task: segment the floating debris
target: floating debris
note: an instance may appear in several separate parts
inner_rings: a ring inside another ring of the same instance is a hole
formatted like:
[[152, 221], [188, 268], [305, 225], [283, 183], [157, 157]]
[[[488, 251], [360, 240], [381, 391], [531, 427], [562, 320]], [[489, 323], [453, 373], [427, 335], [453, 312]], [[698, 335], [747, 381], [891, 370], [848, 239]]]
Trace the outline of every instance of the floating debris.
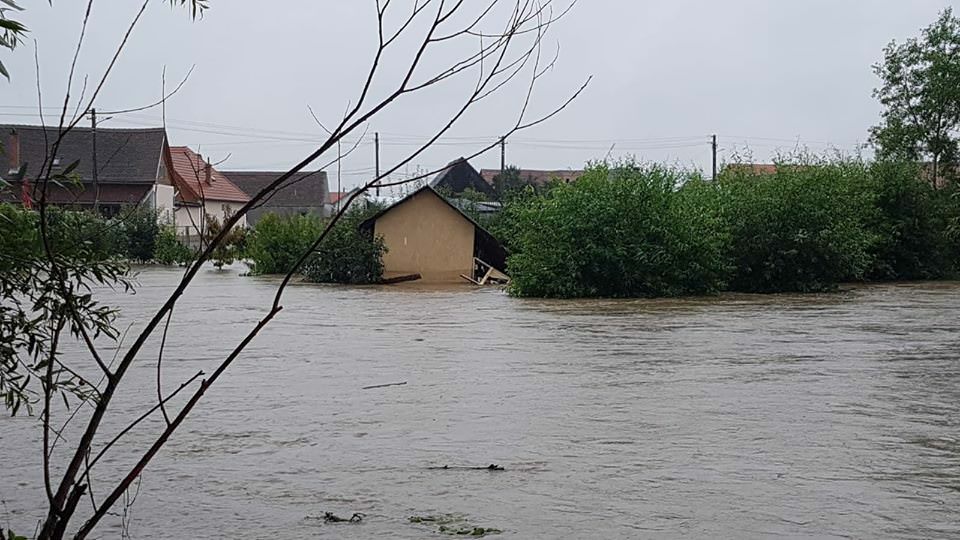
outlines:
[[484, 467], [460, 466], [451, 466], [447, 465], [436, 467], [428, 467], [427, 470], [474, 470], [497, 471], [505, 471], [504, 467], [495, 464], [491, 464]]
[[323, 519], [325, 523], [360, 523], [366, 515], [362, 513], [355, 513], [349, 518], [343, 518], [334, 514], [330, 512], [325, 512]]
[[502, 530], [491, 528], [476, 527], [470, 528], [469, 526], [457, 528], [452, 528], [444, 526], [439, 526], [439, 532], [445, 534], [459, 536], [481, 537], [489, 535], [502, 534]]
[[411, 523], [437, 526], [437, 532], [443, 534], [451, 536], [482, 537], [492, 535], [502, 534], [502, 530], [489, 527], [479, 527], [468, 523], [464, 516], [453, 514], [444, 514], [442, 515], [412, 516], [408, 518]]

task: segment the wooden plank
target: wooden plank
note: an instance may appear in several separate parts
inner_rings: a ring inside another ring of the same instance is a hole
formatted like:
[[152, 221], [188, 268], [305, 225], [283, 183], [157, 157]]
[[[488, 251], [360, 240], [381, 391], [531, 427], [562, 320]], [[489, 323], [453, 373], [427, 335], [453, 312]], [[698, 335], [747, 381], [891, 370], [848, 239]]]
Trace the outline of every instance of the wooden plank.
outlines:
[[490, 267], [485, 274], [481, 280], [480, 279], [479, 285], [486, 285], [487, 282], [490, 278], [492, 274], [495, 270], [493, 267]]
[[410, 274], [391, 277], [382, 279], [379, 283], [384, 285], [395, 284], [405, 282], [416, 281], [422, 279], [421, 274], [417, 273], [415, 274]]

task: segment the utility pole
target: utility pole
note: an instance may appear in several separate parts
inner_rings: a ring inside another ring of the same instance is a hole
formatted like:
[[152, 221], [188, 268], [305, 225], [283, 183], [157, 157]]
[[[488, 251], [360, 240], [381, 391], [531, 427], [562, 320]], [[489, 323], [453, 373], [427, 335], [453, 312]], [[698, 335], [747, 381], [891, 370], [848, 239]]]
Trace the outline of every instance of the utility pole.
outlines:
[[342, 194], [341, 179], [342, 161], [341, 142], [339, 139], [337, 143], [338, 149], [337, 172], [337, 197], [336, 212], [340, 211], [342, 203]]
[[711, 142], [712, 150], [712, 180], [716, 182], [717, 176], [717, 161], [718, 147], [717, 136], [715, 133], [712, 137], [712, 144]]
[[95, 213], [98, 212], [100, 188], [98, 180], [97, 146], [97, 116], [95, 108], [91, 108], [90, 113], [91, 117], [92, 139], [92, 178], [94, 186], [94, 191], [95, 195], [93, 207]]
[[380, 154], [379, 137], [379, 133], [375, 131], [375, 172], [377, 181], [376, 186], [376, 196], [380, 197]]
[[501, 137], [500, 141], [501, 151], [501, 160], [500, 173], [501, 177], [505, 173], [506, 165], [506, 158], [505, 137]]

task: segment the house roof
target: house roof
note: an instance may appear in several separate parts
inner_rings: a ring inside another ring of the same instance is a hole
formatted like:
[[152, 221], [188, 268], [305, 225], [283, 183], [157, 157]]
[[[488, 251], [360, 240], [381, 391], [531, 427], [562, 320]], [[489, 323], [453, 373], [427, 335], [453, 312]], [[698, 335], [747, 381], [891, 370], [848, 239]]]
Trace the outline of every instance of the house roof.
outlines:
[[[267, 208], [280, 208], [289, 207], [322, 209], [328, 197], [327, 173], [323, 171], [299, 172], [288, 180], [284, 184], [262, 207]], [[250, 197], [254, 196], [285, 173], [287, 171], [223, 171], [224, 175]]]
[[349, 191], [333, 192], [329, 192], [327, 200], [328, 204], [336, 204], [342, 200], [347, 198], [357, 190], [357, 188]]
[[[565, 182], [575, 181], [583, 175], [584, 171], [567, 169], [563, 170], [520, 169], [520, 179], [530, 185], [541, 187], [555, 179]], [[486, 183], [494, 185], [495, 178], [501, 173], [500, 169], [482, 169], [480, 173]]]
[[[48, 203], [60, 205], [75, 205], [88, 206], [97, 203], [101, 205], [124, 205], [135, 206], [145, 199], [154, 187], [144, 184], [105, 184], [96, 189], [89, 185], [85, 186], [76, 186], [68, 184], [50, 189], [47, 196]], [[0, 191], [0, 202], [23, 203], [21, 188]]]
[[495, 192], [491, 184], [486, 182], [476, 170], [469, 163], [465, 158], [461, 157], [451, 162], [429, 182], [430, 186], [436, 189], [441, 188], [446, 188], [450, 190], [455, 194], [459, 194], [469, 189], [489, 195], [494, 195]]
[[219, 201], [245, 203], [249, 201], [250, 197], [214, 167], [210, 166], [210, 177], [208, 182], [206, 175], [206, 163], [200, 156], [187, 147], [170, 147], [170, 166], [171, 178], [178, 193], [177, 197], [178, 201], [193, 203], [203, 201]]
[[420, 193], [429, 193], [438, 198], [473, 225], [476, 231], [475, 240], [475, 252], [480, 259], [500, 270], [505, 270], [507, 255], [506, 251], [497, 239], [490, 233], [459, 208], [437, 192], [431, 185], [426, 185], [415, 191], [361, 223], [359, 227], [361, 231], [372, 234], [376, 221], [386, 214], [417, 197]]
[[777, 164], [742, 163], [741, 163], [736, 163], [734, 164], [730, 164], [724, 167], [725, 171], [755, 175], [772, 175], [777, 173], [778, 168]]
[[[97, 182], [101, 184], [131, 184], [146, 185], [155, 184], [159, 178], [166, 140], [164, 128], [123, 129], [98, 128], [96, 134]], [[26, 165], [25, 178], [29, 180], [38, 175], [47, 154], [47, 143], [56, 138], [57, 129], [25, 125], [0, 125], [3, 144], [7, 145], [16, 141], [19, 147], [18, 152], [7, 151], [0, 154], [0, 175], [10, 180], [9, 170], [16, 168], [9, 160], [14, 155], [19, 155], [19, 165]], [[75, 171], [82, 183], [93, 184], [93, 129], [76, 127], [63, 138], [57, 156], [62, 167], [80, 161]]]

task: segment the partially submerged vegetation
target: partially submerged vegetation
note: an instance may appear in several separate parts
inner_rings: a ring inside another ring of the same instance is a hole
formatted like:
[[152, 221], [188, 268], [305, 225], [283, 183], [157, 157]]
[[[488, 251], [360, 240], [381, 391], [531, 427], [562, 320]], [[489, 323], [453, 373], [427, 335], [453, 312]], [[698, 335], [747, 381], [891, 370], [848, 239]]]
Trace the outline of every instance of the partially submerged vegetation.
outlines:
[[682, 172], [659, 166], [641, 166], [631, 161], [614, 165], [602, 163], [591, 166], [578, 182], [558, 185], [541, 196], [515, 199], [516, 208], [510, 210], [512, 222], [508, 234], [516, 253], [509, 259], [512, 293], [519, 296], [588, 297], [674, 296], [714, 292], [722, 287], [725, 274], [724, 238], [714, 217], [702, 212], [688, 200], [687, 193], [674, 188], [688, 179]]
[[382, 207], [375, 205], [352, 208], [344, 214], [305, 265], [302, 273], [309, 282], [322, 283], [370, 284], [379, 282], [382, 278], [384, 270], [383, 257], [387, 250], [382, 238], [372, 235], [367, 235], [360, 231], [360, 224], [380, 211]]
[[556, 185], [540, 194], [530, 190], [508, 198], [504, 212], [492, 226], [510, 248], [510, 292], [517, 296], [560, 297], [649, 297], [712, 293], [725, 290], [763, 293], [828, 291], [850, 281], [934, 279], [954, 276], [958, 264], [957, 235], [960, 211], [953, 187], [938, 188], [925, 181], [918, 166], [902, 162], [800, 157], [780, 163], [773, 174], [760, 174], [747, 166], [728, 166], [715, 183], [704, 180], [696, 173], [630, 161], [593, 164], [578, 182]]
[[[359, 225], [382, 208], [375, 205], [362, 206], [358, 205], [345, 213], [314, 252], [310, 254], [299, 271], [308, 282], [324, 283], [367, 284], [380, 282], [383, 272], [383, 256], [386, 250], [382, 239], [368, 236], [360, 232]], [[256, 275], [284, 274], [292, 270], [298, 261], [309, 249], [327, 225], [327, 220], [315, 215], [280, 216], [266, 213], [251, 232], [246, 255]]]

